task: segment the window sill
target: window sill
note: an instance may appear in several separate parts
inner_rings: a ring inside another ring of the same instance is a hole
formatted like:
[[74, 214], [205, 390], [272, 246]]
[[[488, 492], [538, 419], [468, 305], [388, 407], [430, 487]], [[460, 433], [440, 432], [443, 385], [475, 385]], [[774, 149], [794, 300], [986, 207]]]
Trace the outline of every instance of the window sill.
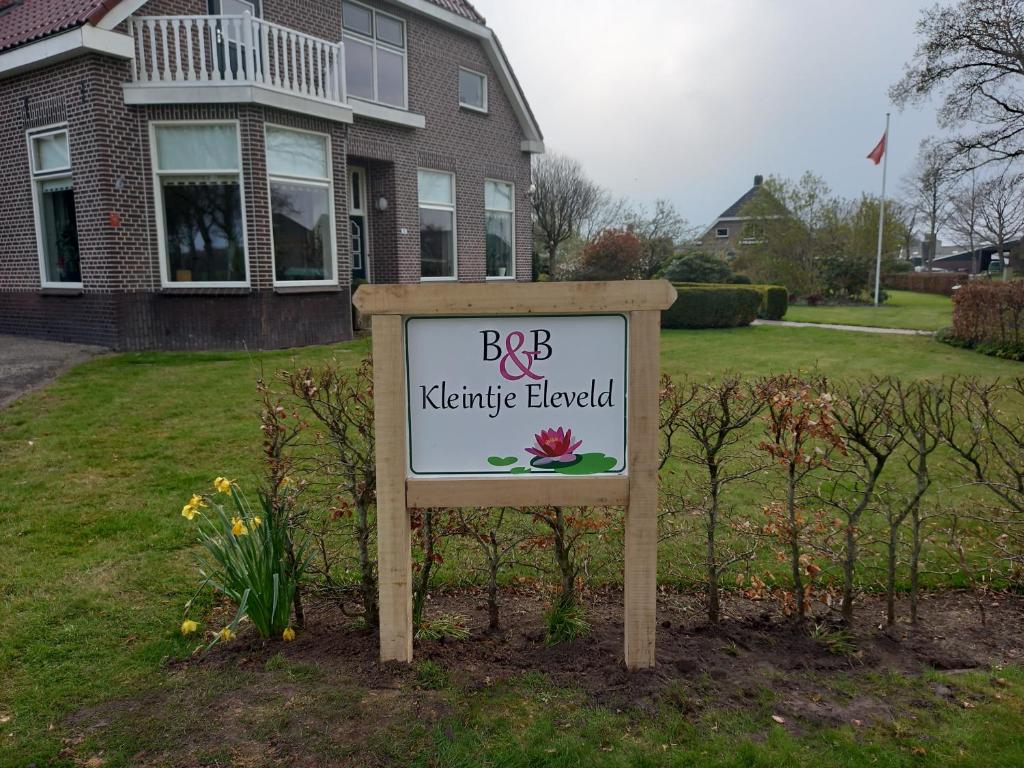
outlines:
[[222, 287], [214, 286], [166, 286], [160, 287], [159, 294], [170, 296], [187, 295], [204, 295], [209, 296], [232, 295], [250, 295], [254, 290], [249, 286], [235, 286], [227, 285]]
[[488, 282], [511, 282], [516, 280], [516, 276], [512, 275], [510, 276], [486, 276], [485, 279]]
[[84, 288], [79, 285], [69, 286], [68, 287], [48, 285], [41, 287], [39, 292], [41, 295], [58, 296], [76, 296], [84, 294]]
[[322, 285], [275, 285], [273, 291], [278, 294], [300, 294], [323, 293], [339, 293], [343, 290], [339, 284], [324, 284]]
[[480, 115], [488, 115], [490, 111], [486, 108], [480, 108], [472, 105], [466, 104], [460, 102], [459, 106], [461, 110], [471, 112]]
[[420, 283], [441, 282], [458, 282], [458, 277], [420, 277]]

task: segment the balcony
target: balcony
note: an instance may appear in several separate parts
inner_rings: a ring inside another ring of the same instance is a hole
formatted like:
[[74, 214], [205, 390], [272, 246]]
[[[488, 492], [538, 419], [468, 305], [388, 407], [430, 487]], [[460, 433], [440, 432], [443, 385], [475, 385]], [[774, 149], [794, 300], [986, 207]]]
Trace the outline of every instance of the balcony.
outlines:
[[133, 17], [128, 20], [135, 53], [132, 65], [132, 81], [123, 85], [126, 104], [255, 103], [343, 122], [353, 122], [345, 88], [344, 43], [330, 42], [248, 15], [231, 15]]

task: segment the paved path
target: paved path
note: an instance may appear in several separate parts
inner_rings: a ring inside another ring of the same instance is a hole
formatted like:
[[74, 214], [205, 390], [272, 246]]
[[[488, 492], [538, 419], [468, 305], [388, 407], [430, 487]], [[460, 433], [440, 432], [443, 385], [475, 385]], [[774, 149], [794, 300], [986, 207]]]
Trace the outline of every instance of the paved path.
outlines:
[[752, 325], [758, 325], [803, 328], [814, 328], [855, 332], [896, 335], [923, 336], [935, 336], [934, 332], [930, 331], [895, 328], [861, 326], [823, 323], [813, 323], [789, 321], [775, 321], [758, 319], [754, 321]]
[[0, 408], [4, 408], [23, 395], [47, 384], [72, 366], [108, 351], [101, 347], [65, 343], [12, 336], [0, 335]]

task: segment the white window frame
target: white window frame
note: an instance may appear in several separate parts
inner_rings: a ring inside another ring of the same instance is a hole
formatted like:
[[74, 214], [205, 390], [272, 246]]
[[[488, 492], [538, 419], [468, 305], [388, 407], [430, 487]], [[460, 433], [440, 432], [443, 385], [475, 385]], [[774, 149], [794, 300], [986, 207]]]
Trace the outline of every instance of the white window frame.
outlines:
[[727, 239], [729, 236], [729, 232], [728, 227], [720, 227], [716, 229], [716, 239]]
[[[517, 269], [516, 232], [516, 187], [514, 182], [493, 178], [484, 178], [485, 187], [484, 192], [484, 228], [485, 246], [484, 250], [485, 264], [485, 280], [490, 281], [516, 281]], [[486, 276], [487, 267], [486, 262], [486, 217], [488, 212], [503, 213], [511, 213], [511, 243], [512, 259], [511, 274], [504, 276]], [[509, 186], [511, 190], [511, 209], [504, 209], [488, 208], [486, 204], [486, 182], [501, 184]]]
[[[420, 282], [457, 282], [459, 273], [458, 252], [457, 188], [457, 178], [455, 173], [448, 171], [426, 167], [417, 167], [417, 215], [419, 219], [419, 209], [441, 210], [452, 213], [453, 276], [431, 277], [422, 277], [422, 244], [421, 244], [419, 261], [421, 272]], [[434, 203], [422, 203], [419, 198], [418, 177], [420, 171], [442, 174], [450, 176], [452, 181], [452, 205], [446, 205]]]
[[[246, 201], [241, 141], [239, 121], [235, 119], [210, 119], [206, 120], [158, 120], [149, 122], [150, 157], [157, 230], [161, 283], [161, 288], [247, 288], [251, 287], [250, 252], [247, 226]], [[198, 176], [237, 175], [240, 194], [240, 207], [242, 214], [242, 242], [245, 271], [245, 281], [170, 281], [169, 276], [169, 255], [167, 251], [165, 212], [161, 181], [162, 176]], [[232, 125], [236, 133], [238, 156], [238, 169], [220, 170], [203, 169], [197, 170], [159, 171], [156, 138], [157, 127], [166, 125]]]
[[[351, 94], [349, 98], [380, 105], [386, 108], [408, 110], [409, 99], [408, 34], [408, 26], [405, 19], [352, 0], [343, 0], [343, 2], [358, 6], [370, 12], [373, 35], [368, 37], [361, 33], [352, 31], [345, 28], [342, 21], [342, 42], [350, 37], [359, 42], [372, 46], [373, 50], [372, 62], [373, 76], [373, 98], [369, 99]], [[379, 91], [377, 57], [377, 47], [402, 56], [404, 70], [403, 81], [404, 89], [402, 106], [383, 102], [379, 100]], [[398, 48], [391, 44], [377, 39], [376, 35], [378, 15], [387, 17], [402, 24], [404, 47]]]
[[[267, 197], [270, 220], [270, 234], [272, 277], [274, 287], [298, 287], [335, 286], [339, 285], [338, 257], [336, 231], [336, 216], [333, 173], [333, 158], [330, 134], [271, 123], [264, 123], [264, 152], [267, 153], [266, 134], [268, 128], [317, 136], [325, 139], [327, 171], [327, 179], [311, 177], [273, 173], [269, 170], [269, 160], [265, 163], [267, 170]], [[278, 280], [276, 273], [276, 254], [273, 231], [273, 213], [271, 195], [271, 183], [274, 179], [287, 183], [297, 183], [326, 188], [328, 192], [328, 203], [330, 215], [330, 251], [334, 277], [321, 280]]]
[[486, 73], [480, 72], [467, 67], [459, 66], [459, 72], [465, 72], [479, 76], [482, 80], [483, 106], [481, 107], [471, 104], [462, 101], [461, 96], [458, 92], [458, 79], [457, 82], [457, 94], [459, 105], [462, 108], [484, 114], [487, 114], [489, 110], [489, 83]]
[[[48, 279], [44, 244], [41, 202], [39, 187], [42, 181], [67, 178], [72, 178], [72, 188], [74, 188], [74, 178], [72, 166], [70, 135], [67, 123], [57, 123], [26, 131], [26, 140], [29, 157], [29, 168], [34, 218], [34, 224], [40, 273], [40, 288], [55, 288], [78, 289], [83, 287], [83, 281], [71, 282], [52, 281]], [[35, 139], [57, 135], [62, 133], [66, 135], [68, 144], [68, 164], [66, 168], [52, 169], [48, 171], [37, 171], [36, 166]], [[81, 274], [81, 257], [78, 269]], [[82, 252], [79, 246], [79, 258]]]

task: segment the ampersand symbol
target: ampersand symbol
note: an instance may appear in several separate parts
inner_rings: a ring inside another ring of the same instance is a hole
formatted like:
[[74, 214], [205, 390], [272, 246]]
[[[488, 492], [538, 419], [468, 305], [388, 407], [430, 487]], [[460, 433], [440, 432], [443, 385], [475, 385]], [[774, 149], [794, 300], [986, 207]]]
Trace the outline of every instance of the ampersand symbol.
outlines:
[[[525, 342], [525, 333], [515, 330], [507, 335], [505, 341], [506, 354], [502, 356], [499, 365], [500, 374], [508, 381], [517, 381], [526, 377], [536, 380], [540, 380], [544, 377], [531, 371], [537, 352], [523, 351], [522, 355], [525, 359], [525, 365], [518, 354]], [[511, 361], [519, 371], [518, 375], [509, 371], [508, 365]]]

